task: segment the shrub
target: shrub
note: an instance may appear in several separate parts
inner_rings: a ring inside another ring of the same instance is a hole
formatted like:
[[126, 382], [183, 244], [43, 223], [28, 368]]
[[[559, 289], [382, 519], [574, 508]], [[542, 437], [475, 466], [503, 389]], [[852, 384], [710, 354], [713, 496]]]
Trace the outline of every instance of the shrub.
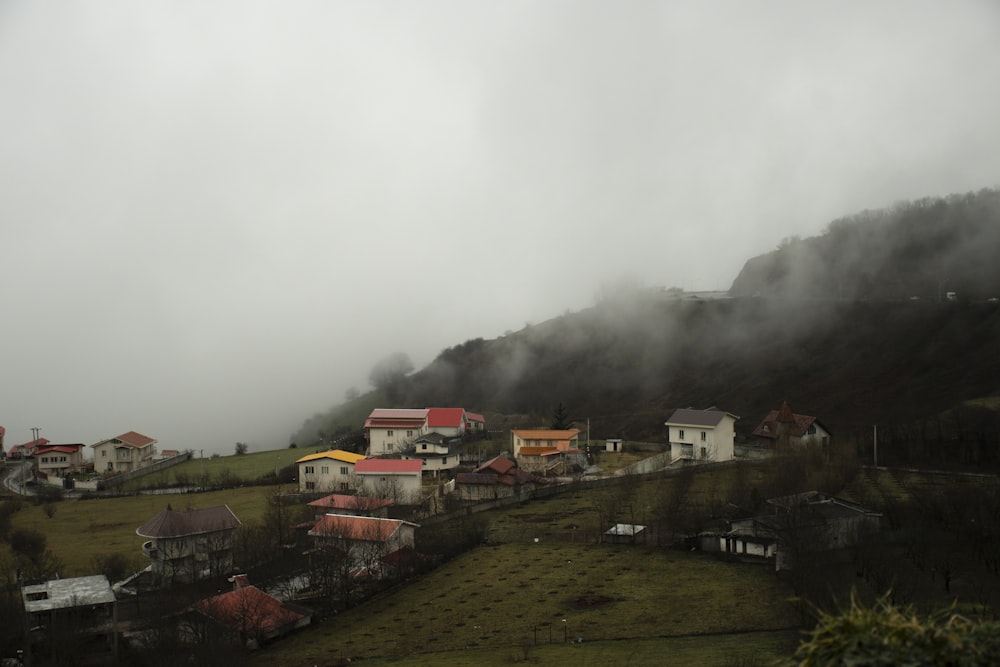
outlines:
[[976, 667], [1000, 664], [1000, 621], [973, 621], [947, 610], [922, 618], [910, 607], [897, 607], [888, 601], [888, 596], [882, 597], [871, 607], [865, 607], [852, 596], [850, 609], [834, 614], [822, 613], [817, 625], [795, 653], [801, 667], [836, 665], [941, 665]]

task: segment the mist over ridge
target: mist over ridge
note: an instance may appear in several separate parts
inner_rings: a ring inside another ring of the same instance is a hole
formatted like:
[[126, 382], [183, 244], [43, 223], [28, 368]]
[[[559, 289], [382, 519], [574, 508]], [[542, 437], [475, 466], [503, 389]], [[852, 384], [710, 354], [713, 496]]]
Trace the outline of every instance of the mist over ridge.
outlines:
[[[867, 428], [874, 423], [906, 423], [929, 417], [969, 400], [1000, 392], [1000, 304], [988, 300], [1000, 291], [1000, 274], [989, 253], [1000, 246], [1000, 192], [986, 191], [902, 204], [833, 221], [826, 233], [812, 239], [781, 242], [779, 250], [749, 260], [731, 288], [731, 298], [702, 299], [667, 289], [632, 286], [607, 295], [593, 307], [552, 319], [491, 340], [473, 339], [443, 350], [434, 361], [377, 398], [381, 406], [404, 407], [455, 405], [486, 414], [493, 429], [546, 423], [556, 403], [568, 405], [579, 424], [589, 418], [593, 437], [661, 438], [663, 420], [673, 408], [716, 406], [745, 417], [738, 428], [750, 430], [764, 413], [788, 399], [797, 411], [820, 416], [834, 430]], [[331, 433], [339, 427], [329, 414], [311, 419], [296, 437], [307, 443], [320, 423]]]

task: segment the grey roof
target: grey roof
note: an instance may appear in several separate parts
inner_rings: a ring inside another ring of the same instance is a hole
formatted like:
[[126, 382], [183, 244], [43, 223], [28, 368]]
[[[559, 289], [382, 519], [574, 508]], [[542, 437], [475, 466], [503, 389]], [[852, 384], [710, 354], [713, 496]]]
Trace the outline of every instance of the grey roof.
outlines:
[[168, 505], [167, 509], [137, 529], [136, 533], [141, 536], [152, 538], [167, 538], [215, 532], [238, 528], [242, 523], [227, 505], [203, 509], [189, 509], [183, 512], [175, 511]]
[[728, 416], [736, 420], [738, 417], [727, 412], [718, 410], [700, 410], [688, 408], [675, 410], [666, 423], [670, 425], [714, 427], [720, 423], [724, 417]]
[[40, 584], [22, 587], [22, 594], [25, 610], [30, 613], [110, 603], [115, 602], [115, 596], [105, 575], [91, 575], [81, 577], [53, 580]]

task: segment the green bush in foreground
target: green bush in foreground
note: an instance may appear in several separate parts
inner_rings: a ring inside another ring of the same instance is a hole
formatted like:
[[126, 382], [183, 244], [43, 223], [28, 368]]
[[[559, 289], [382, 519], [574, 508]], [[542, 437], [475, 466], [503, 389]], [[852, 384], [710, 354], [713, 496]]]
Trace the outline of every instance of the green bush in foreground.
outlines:
[[816, 627], [797, 650], [795, 656], [801, 667], [841, 665], [846, 666], [915, 666], [946, 665], [955, 667], [1000, 665], [1000, 622], [972, 621], [948, 609], [921, 619], [911, 607], [896, 607], [884, 596], [868, 609], [853, 598], [849, 609], [836, 614], [822, 614]]

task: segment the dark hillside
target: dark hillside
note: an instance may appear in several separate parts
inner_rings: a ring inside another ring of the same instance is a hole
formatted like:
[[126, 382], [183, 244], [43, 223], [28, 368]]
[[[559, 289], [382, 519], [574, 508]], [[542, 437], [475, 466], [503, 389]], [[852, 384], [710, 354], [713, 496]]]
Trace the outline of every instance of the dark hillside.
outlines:
[[833, 429], [908, 422], [934, 415], [966, 400], [1000, 393], [1000, 308], [993, 304], [857, 303], [747, 299], [681, 303], [650, 295], [623, 304], [606, 304], [492, 341], [472, 341], [443, 352], [429, 367], [411, 377], [406, 396], [409, 405], [461, 404], [495, 412], [533, 414], [543, 422], [559, 400], [572, 408], [574, 418], [590, 418], [595, 437], [662, 438], [662, 422], [674, 407], [715, 405], [745, 417], [741, 429], [752, 430], [756, 419], [787, 398], [799, 412], [818, 415]]
[[1000, 244], [1000, 190], [985, 189], [978, 192], [900, 203], [888, 209], [864, 212], [831, 222], [825, 235], [803, 240], [786, 240], [776, 251], [748, 260], [729, 292], [735, 296], [770, 296], [833, 299], [907, 299], [915, 296], [922, 299], [941, 300], [946, 292], [956, 292], [959, 298], [976, 301], [1000, 296], [1000, 262], [995, 261]]
[[[738, 298], [715, 300], [680, 299], [659, 290], [640, 290], [493, 340], [474, 339], [447, 349], [427, 367], [394, 385], [393, 408], [457, 404], [487, 415], [495, 428], [549, 423], [554, 406], [562, 402], [579, 425], [589, 418], [593, 437], [663, 440], [663, 422], [674, 408], [716, 406], [742, 416], [737, 431], [748, 434], [768, 411], [787, 399], [798, 413], [817, 415], [837, 435], [869, 433], [876, 423], [888, 442], [918, 440], [923, 450], [946, 451], [953, 441], [974, 440], [981, 452], [993, 447], [1000, 431], [996, 401], [981, 401], [975, 409], [962, 405], [969, 400], [1000, 396], [1000, 304], [987, 298], [1000, 294], [1000, 192], [986, 191], [910, 203], [833, 222], [825, 236], [786, 244], [780, 250], [749, 261], [730, 291]], [[320, 428], [328, 434], [361, 427], [362, 418], [345, 425], [333, 413], [314, 417], [297, 437], [300, 443], [314, 443]], [[950, 290], [960, 294], [953, 302], [936, 298]], [[344, 406], [338, 414], [361, 414]], [[983, 460], [979, 453], [966, 461]]]

